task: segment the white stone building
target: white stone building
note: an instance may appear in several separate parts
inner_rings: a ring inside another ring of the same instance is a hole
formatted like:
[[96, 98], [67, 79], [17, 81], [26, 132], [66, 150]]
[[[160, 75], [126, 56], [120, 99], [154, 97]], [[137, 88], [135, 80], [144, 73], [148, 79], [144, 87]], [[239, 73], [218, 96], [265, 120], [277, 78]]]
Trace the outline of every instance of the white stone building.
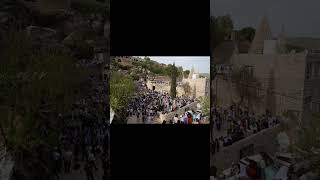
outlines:
[[225, 52], [220, 48], [218, 52], [213, 54], [213, 61], [216, 62], [217, 74], [216, 78], [211, 82], [213, 87], [212, 92], [217, 98], [217, 102], [222, 106], [229, 106], [234, 102], [239, 102], [239, 96], [236, 89], [235, 84], [232, 80], [231, 75], [234, 70], [240, 67], [244, 67], [248, 68], [252, 75], [261, 83], [261, 87], [247, 87], [255, 88], [260, 99], [253, 103], [252, 109], [259, 113], [263, 113], [266, 109], [270, 110], [273, 114], [282, 115], [286, 112], [294, 112], [300, 120], [304, 112], [311, 111], [320, 113], [320, 40], [300, 38], [286, 38], [284, 32], [284, 27], [278, 38], [273, 38], [271, 32], [267, 18], [265, 16], [257, 30], [251, 45], [248, 47], [247, 52], [240, 51], [239, 42], [235, 39], [231, 39], [223, 44]]
[[[193, 67], [188, 78], [183, 78], [182, 80], [178, 81], [177, 82], [177, 86], [176, 88], [177, 92], [177, 96], [181, 96], [186, 94], [182, 86], [183, 84], [188, 83], [190, 87], [191, 90], [190, 95], [195, 97], [198, 98], [202, 96], [206, 96], [209, 97], [210, 95], [210, 82], [208, 77], [202, 77], [200, 73], [196, 72]], [[147, 82], [147, 88], [155, 90], [161, 92], [165, 92], [170, 93], [170, 78], [163, 76], [159, 76], [151, 79], [149, 78]]]

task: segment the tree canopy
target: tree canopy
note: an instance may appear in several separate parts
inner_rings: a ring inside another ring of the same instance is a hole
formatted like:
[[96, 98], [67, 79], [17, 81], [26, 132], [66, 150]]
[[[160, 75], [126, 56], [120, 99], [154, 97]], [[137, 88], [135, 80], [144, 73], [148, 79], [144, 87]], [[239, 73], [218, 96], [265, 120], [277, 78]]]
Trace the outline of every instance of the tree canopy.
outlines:
[[240, 31], [240, 40], [246, 40], [250, 42], [252, 41], [255, 35], [255, 29], [251, 27], [244, 27], [246, 28], [242, 28]]
[[175, 65], [174, 63], [172, 66], [168, 66], [170, 67], [169, 71], [170, 71], [171, 82], [170, 87], [170, 96], [174, 99], [176, 96], [176, 90], [177, 82], [176, 84], [178, 74], [178, 70]]
[[182, 86], [183, 89], [185, 94], [187, 95], [191, 95], [191, 90], [192, 90], [190, 85], [187, 81], [186, 83], [183, 83]]
[[130, 76], [126, 76], [118, 72], [112, 72], [111, 78], [110, 81], [110, 104], [113, 110], [116, 112], [124, 108], [126, 108], [129, 102], [129, 100], [133, 95], [135, 91], [135, 85], [133, 80]]
[[314, 172], [318, 175], [319, 178], [320, 174], [320, 154], [319, 156], [320, 150], [320, 141], [319, 136], [320, 138], [320, 114], [318, 113], [314, 113], [311, 118], [309, 122], [305, 124], [305, 126], [299, 129], [298, 140], [297, 146], [299, 149], [300, 154], [304, 157], [304, 159], [310, 162], [310, 170]]
[[204, 96], [200, 97], [201, 108], [203, 113], [203, 114], [208, 115], [210, 115], [210, 98], [206, 96]]
[[224, 16], [222, 16], [214, 17], [214, 16], [210, 18], [210, 27], [211, 35], [210, 39], [211, 41], [211, 45], [212, 49], [214, 49], [224, 41], [225, 37], [230, 36], [231, 32], [233, 29], [233, 22], [229, 14]]
[[24, 32], [10, 31], [1, 42], [1, 49], [0, 58], [2, 62], [0, 64], [0, 112], [2, 119], [0, 120], [1, 134], [5, 140], [5, 145], [15, 160], [17, 169], [21, 168], [24, 169], [23, 173], [32, 173], [31, 169], [33, 170], [38, 169], [40, 173], [48, 170], [40, 160], [40, 153], [44, 148], [52, 148], [57, 143], [58, 137], [62, 124], [57, 118], [58, 114], [64, 112], [71, 110], [73, 103], [81, 96], [79, 89], [84, 88], [84, 80], [87, 75], [87, 71], [76, 65], [76, 59], [67, 54], [51, 50], [45, 50], [33, 48], [30, 40]]

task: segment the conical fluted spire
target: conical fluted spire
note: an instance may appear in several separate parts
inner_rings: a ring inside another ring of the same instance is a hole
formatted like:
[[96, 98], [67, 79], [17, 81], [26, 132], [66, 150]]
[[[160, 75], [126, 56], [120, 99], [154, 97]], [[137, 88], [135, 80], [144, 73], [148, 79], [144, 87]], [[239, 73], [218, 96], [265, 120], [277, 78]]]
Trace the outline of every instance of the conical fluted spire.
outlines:
[[189, 74], [189, 79], [192, 79], [192, 77], [194, 73], [194, 66], [192, 64], [192, 68]]
[[257, 54], [261, 54], [263, 53], [264, 45], [264, 40], [270, 40], [272, 39], [272, 35], [269, 24], [268, 20], [266, 15], [265, 14], [259, 26], [256, 30], [255, 36], [251, 45], [250, 52], [251, 53]]

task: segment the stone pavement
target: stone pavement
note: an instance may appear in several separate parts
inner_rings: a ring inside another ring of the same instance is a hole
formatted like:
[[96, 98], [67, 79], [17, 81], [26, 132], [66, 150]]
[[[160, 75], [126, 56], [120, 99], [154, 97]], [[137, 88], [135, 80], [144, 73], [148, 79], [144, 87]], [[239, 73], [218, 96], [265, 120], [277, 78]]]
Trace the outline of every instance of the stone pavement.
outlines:
[[[144, 124], [142, 120], [141, 115], [139, 119], [134, 115], [133, 116], [129, 116], [128, 119], [127, 124]], [[157, 119], [155, 119], [150, 123], [148, 124], [161, 124], [162, 122], [161, 123], [158, 117]]]
[[13, 170], [14, 163], [9, 155], [5, 154], [7, 155], [4, 155], [0, 160], [0, 179], [3, 180], [9, 180], [11, 177]]
[[133, 116], [129, 116], [128, 119], [127, 124], [143, 124], [142, 119], [140, 118], [138, 119], [135, 115]]
[[[84, 172], [83, 166], [84, 168], [84, 163], [81, 163], [81, 168], [78, 170], [71, 170], [71, 172], [69, 173], [64, 173], [64, 172], [60, 174], [59, 180], [87, 180], [85, 170]], [[96, 162], [96, 163], [98, 170], [94, 172], [94, 180], [102, 180], [103, 173], [102, 164], [101, 160], [99, 158]], [[73, 166], [74, 165], [70, 166], [73, 167]]]

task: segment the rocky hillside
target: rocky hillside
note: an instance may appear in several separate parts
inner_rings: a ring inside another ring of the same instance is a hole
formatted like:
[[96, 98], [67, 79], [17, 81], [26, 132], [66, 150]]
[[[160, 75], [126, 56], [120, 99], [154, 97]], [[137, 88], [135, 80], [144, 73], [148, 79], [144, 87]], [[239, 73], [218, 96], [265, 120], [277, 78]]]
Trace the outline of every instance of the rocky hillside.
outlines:
[[94, 48], [103, 46], [104, 50], [109, 52], [109, 47], [108, 42], [110, 29], [109, 16], [109, 0], [102, 0], [98, 1], [94, 0], [2, 0], [0, 3], [0, 29], [2, 36], [8, 31], [16, 30], [19, 31], [25, 31], [29, 37], [31, 37], [36, 46], [40, 48], [56, 48], [61, 50], [70, 51], [76, 58], [88, 58], [94, 56], [93, 52]]
[[[144, 76], [168, 76], [170, 73], [170, 69], [172, 66], [171, 64], [167, 65], [167, 64], [158, 63], [158, 62], [153, 60], [148, 57], [142, 58], [138, 57], [124, 56], [122, 57], [115, 57], [111, 58], [111, 70], [118, 71], [122, 71], [123, 73], [132, 75], [135, 79], [138, 75], [139, 77]], [[183, 71], [182, 67], [177, 67], [179, 72], [179, 75], [183, 75]], [[181, 80], [182, 76], [181, 77], [179, 76]]]

